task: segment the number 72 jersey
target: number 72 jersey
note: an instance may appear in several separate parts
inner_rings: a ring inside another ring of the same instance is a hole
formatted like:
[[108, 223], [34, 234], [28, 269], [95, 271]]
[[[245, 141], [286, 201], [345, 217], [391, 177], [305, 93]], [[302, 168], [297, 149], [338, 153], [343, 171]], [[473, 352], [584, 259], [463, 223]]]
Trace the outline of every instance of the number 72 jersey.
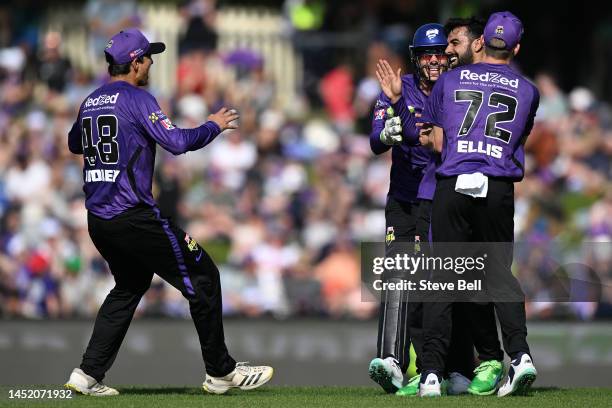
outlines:
[[439, 176], [451, 176], [480, 172], [491, 177], [501, 177], [519, 181], [524, 177], [524, 152], [523, 145], [533, 126], [535, 114], [539, 104], [539, 94], [537, 89], [532, 83], [505, 64], [480, 63], [464, 66], [443, 74], [434, 87], [423, 114], [423, 120], [444, 129], [444, 141], [442, 151], [442, 162], [437, 171]]

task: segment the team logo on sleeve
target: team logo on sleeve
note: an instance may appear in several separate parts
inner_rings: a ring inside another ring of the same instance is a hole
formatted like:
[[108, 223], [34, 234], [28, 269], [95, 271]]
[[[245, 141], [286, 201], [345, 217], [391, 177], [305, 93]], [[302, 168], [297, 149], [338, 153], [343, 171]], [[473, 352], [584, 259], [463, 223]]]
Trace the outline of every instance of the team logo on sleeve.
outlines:
[[154, 124], [158, 122], [167, 130], [175, 129], [175, 127], [169, 118], [160, 110], [160, 111], [155, 112], [151, 113], [148, 117], [150, 121]]
[[165, 129], [168, 130], [175, 129], [175, 127], [172, 123], [169, 118], [164, 118], [166, 119], [162, 119], [160, 122]]
[[375, 111], [374, 115], [374, 119], [377, 120], [382, 120], [384, 117], [385, 113], [385, 109], [379, 109]]

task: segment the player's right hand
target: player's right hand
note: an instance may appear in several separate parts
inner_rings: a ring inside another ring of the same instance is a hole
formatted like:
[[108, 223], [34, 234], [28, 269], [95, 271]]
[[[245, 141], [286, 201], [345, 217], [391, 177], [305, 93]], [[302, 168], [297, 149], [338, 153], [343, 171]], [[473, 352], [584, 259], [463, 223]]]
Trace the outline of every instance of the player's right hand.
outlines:
[[401, 119], [398, 115], [397, 117], [393, 117], [385, 121], [385, 126], [380, 134], [380, 138], [381, 142], [387, 145], [394, 145], [398, 144], [402, 142], [402, 132]]
[[377, 64], [376, 75], [384, 94], [389, 98], [392, 104], [396, 103], [401, 98], [402, 91], [401, 68], [398, 68], [397, 72], [394, 71], [386, 60], [382, 59]]
[[238, 112], [234, 109], [229, 109], [223, 106], [220, 110], [215, 113], [208, 116], [208, 120], [216, 123], [220, 127], [221, 131], [228, 129], [237, 129], [238, 125], [235, 121], [240, 118]]

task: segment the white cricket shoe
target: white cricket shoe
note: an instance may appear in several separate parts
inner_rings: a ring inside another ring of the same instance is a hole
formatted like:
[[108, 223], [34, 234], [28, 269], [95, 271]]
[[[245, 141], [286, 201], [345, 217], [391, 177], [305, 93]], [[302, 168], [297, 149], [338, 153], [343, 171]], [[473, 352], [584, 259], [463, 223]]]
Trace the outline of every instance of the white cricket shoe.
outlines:
[[[441, 396], [443, 391], [443, 387], [438, 376], [434, 373], [430, 372], [420, 384], [419, 387], [419, 397], [437, 397]], [[423, 375], [421, 377], [423, 380]]]
[[116, 389], [109, 387], [98, 381], [94, 378], [86, 374], [79, 368], [75, 368], [72, 372], [68, 381], [64, 386], [67, 389], [69, 389], [81, 394], [101, 397], [118, 395], [119, 393]]
[[467, 394], [470, 383], [471, 385], [471, 380], [461, 374], [457, 372], [451, 372], [449, 375], [447, 390], [448, 395], [456, 395]]
[[506, 382], [502, 385], [498, 391], [498, 396], [501, 397], [509, 395], [526, 395], [537, 376], [537, 371], [533, 363], [531, 357], [525, 353], [511, 362]]
[[389, 394], [397, 392], [403, 385], [403, 376], [402, 371], [397, 360], [392, 357], [388, 357], [384, 359], [378, 358], [373, 359], [370, 363], [368, 372], [371, 379], [377, 383]]
[[213, 394], [224, 394], [231, 388], [238, 388], [242, 390], [251, 390], [259, 387], [267, 383], [273, 377], [273, 368], [268, 366], [252, 366], [247, 362], [238, 362], [234, 370], [224, 377], [213, 377], [207, 374], [202, 388], [207, 392]]

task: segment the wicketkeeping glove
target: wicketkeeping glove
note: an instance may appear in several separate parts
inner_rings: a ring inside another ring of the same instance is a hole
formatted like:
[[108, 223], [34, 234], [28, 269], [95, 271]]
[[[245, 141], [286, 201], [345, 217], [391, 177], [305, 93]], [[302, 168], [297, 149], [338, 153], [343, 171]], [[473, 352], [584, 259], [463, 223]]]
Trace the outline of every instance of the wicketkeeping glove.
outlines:
[[398, 117], [393, 117], [385, 121], [385, 125], [384, 129], [380, 133], [380, 138], [381, 142], [387, 145], [394, 145], [398, 144], [402, 142], [402, 132], [401, 119], [398, 115]]

